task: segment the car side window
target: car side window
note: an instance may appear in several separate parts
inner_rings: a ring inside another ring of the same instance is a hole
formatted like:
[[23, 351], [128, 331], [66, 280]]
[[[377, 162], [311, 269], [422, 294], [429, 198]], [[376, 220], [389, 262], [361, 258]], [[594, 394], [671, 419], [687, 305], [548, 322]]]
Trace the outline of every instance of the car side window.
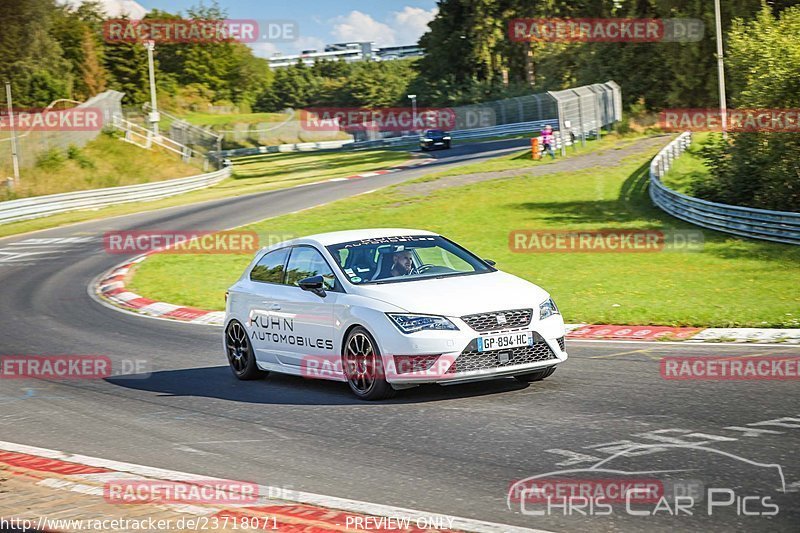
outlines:
[[324, 288], [331, 291], [335, 286], [335, 277], [332, 270], [318, 250], [308, 246], [299, 246], [293, 248], [288, 262], [286, 283], [290, 285], [298, 286], [298, 282], [303, 279], [314, 276], [322, 276], [324, 281]]
[[284, 280], [284, 267], [289, 249], [284, 247], [283, 249], [272, 251], [264, 255], [252, 269], [250, 275], [250, 280], [253, 281], [282, 284]]

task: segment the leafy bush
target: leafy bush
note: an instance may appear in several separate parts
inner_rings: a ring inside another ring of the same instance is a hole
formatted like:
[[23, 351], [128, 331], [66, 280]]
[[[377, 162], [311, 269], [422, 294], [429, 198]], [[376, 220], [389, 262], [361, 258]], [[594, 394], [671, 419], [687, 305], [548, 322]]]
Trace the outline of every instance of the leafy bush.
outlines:
[[91, 169], [95, 168], [94, 163], [82, 153], [78, 147], [74, 145], [70, 145], [67, 150], [67, 158], [76, 162], [80, 168], [85, 169]]
[[[719, 135], [713, 136], [702, 153], [712, 178], [692, 185], [692, 190], [699, 197], [718, 202], [777, 210], [800, 211], [800, 139], [797, 132], [759, 132], [731, 133], [727, 142]], [[800, 32], [800, 7], [788, 8], [777, 19], [766, 6], [754, 21], [749, 22], [735, 21], [729, 36], [729, 58], [728, 63], [732, 86], [737, 90], [733, 106], [744, 109], [773, 108], [800, 108], [800, 42], [796, 37]]]
[[48, 170], [54, 170], [62, 167], [65, 161], [65, 157], [61, 150], [53, 148], [37, 156], [36, 167]]

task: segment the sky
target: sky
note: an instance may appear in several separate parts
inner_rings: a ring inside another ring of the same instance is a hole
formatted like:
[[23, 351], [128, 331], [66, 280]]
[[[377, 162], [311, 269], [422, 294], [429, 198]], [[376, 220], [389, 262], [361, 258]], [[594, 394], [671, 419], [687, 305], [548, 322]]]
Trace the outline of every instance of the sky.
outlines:
[[[229, 19], [281, 20], [297, 22], [300, 38], [291, 42], [267, 42], [250, 44], [255, 54], [261, 57], [269, 57], [276, 53], [290, 54], [309, 49], [322, 50], [327, 43], [354, 41], [375, 41], [378, 46], [414, 44], [427, 29], [427, 24], [436, 13], [436, 0], [350, 0], [344, 1], [328, 0], [218, 0], [219, 6], [226, 11]], [[191, 6], [199, 4], [201, 0], [99, 0], [110, 16], [119, 16], [123, 11], [137, 19], [152, 8], [174, 13], [183, 12]], [[76, 4], [83, 0], [62, 0], [67, 3]]]

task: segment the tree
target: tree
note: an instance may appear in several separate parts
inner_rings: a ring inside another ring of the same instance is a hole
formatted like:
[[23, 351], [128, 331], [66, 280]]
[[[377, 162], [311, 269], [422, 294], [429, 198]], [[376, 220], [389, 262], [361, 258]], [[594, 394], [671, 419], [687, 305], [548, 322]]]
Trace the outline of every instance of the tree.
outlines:
[[98, 2], [86, 2], [75, 8], [68, 5], [61, 5], [52, 12], [53, 22], [50, 33], [58, 41], [63, 53], [63, 57], [70, 63], [70, 72], [74, 79], [72, 95], [72, 99], [83, 100], [105, 90], [108, 80], [108, 73], [103, 65], [103, 43], [101, 33], [103, 14]]
[[[796, 129], [792, 131], [732, 133], [728, 143], [719, 138], [706, 151], [706, 160], [712, 179], [695, 184], [693, 192], [702, 197], [721, 202], [780, 210], [800, 211], [800, 140]], [[800, 32], [800, 7], [786, 8], [777, 18], [766, 4], [753, 21], [735, 20], [728, 37], [728, 55], [727, 64], [734, 95], [731, 101], [735, 109], [800, 109], [800, 42], [796, 39]]]
[[[249, 47], [233, 40], [220, 38], [218, 41], [202, 42], [165, 43], [158, 45], [159, 73], [163, 78], [168, 92], [175, 95], [181, 91], [177, 87], [193, 87], [192, 91], [194, 95], [205, 94], [215, 101], [227, 101], [248, 108], [255, 102], [258, 96], [270, 82], [272, 77], [266, 61], [255, 57]], [[146, 18], [158, 20], [221, 22], [225, 20], [227, 14], [214, 2], [213, 4], [194, 6], [187, 10], [186, 16], [154, 10], [149, 13]]]
[[145, 47], [140, 43], [118, 42], [112, 42], [106, 44], [104, 58], [104, 66], [111, 77], [110, 88], [125, 93], [125, 102], [129, 104], [141, 104], [149, 100], [149, 91], [148, 59]]
[[89, 29], [84, 28], [81, 44], [81, 52], [83, 60], [80, 65], [79, 90], [82, 92], [76, 96], [80, 98], [84, 99], [100, 93], [106, 90], [107, 82], [107, 72], [102, 64], [98, 50], [93, 37]]
[[30, 0], [22, 3], [8, 0], [0, 0], [0, 20], [2, 20], [2, 32], [0, 32], [0, 56], [4, 60], [0, 64], [0, 80], [7, 79], [11, 82], [16, 105], [42, 107], [56, 99], [70, 97], [73, 78], [69, 63], [64, 59], [62, 50], [57, 40], [50, 35], [53, 20], [52, 11], [55, 7], [52, 0]]
[[[624, 103], [644, 102], [648, 108], [709, 106], [714, 104], [717, 81], [715, 55], [714, 4], [708, 0], [545, 0], [534, 2], [527, 0], [440, 0], [438, 14], [430, 24], [430, 30], [419, 40], [427, 55], [418, 63], [418, 76], [410, 88], [421, 97], [421, 103], [440, 104], [469, 103], [515, 95], [525, 88], [530, 93], [614, 80], [622, 83]], [[509, 37], [507, 23], [516, 18], [611, 18], [700, 19], [706, 27], [702, 38], [695, 42], [514, 42]], [[723, 30], [727, 31], [734, 17], [751, 18], [760, 10], [761, 0], [727, 0], [723, 5]], [[793, 2], [776, 0], [769, 3], [773, 12], [779, 12]]]

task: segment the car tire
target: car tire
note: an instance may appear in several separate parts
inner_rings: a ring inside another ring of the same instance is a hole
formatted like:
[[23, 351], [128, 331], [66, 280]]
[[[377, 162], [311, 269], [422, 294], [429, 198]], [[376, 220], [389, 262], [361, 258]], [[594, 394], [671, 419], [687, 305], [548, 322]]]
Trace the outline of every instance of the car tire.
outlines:
[[450, 149], [451, 147], [450, 141], [449, 143], [448, 141], [445, 145], [445, 149]]
[[524, 374], [514, 376], [517, 380], [524, 383], [528, 383], [540, 381], [548, 377], [554, 373], [557, 367], [553, 366], [551, 367]]
[[396, 392], [386, 380], [381, 354], [374, 339], [366, 329], [360, 326], [355, 326], [348, 334], [343, 345], [342, 363], [346, 379], [352, 391], [359, 399], [367, 401], [375, 401], [391, 398]]
[[241, 380], [254, 380], [262, 378], [269, 373], [258, 368], [251, 342], [249, 340], [246, 330], [242, 324], [236, 320], [232, 320], [225, 329], [225, 337], [226, 353], [231, 370], [235, 377]]

